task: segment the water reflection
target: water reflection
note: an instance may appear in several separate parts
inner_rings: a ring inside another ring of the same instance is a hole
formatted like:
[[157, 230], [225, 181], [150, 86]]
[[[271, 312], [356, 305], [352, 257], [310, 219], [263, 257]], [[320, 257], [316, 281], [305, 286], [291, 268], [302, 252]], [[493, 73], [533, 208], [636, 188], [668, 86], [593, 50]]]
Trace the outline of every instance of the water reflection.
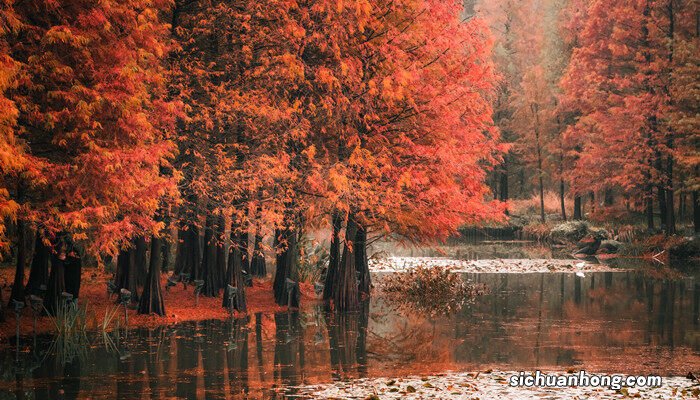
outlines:
[[193, 322], [154, 329], [134, 329], [115, 340], [117, 351], [107, 349], [96, 334], [87, 356], [63, 365], [55, 354], [44, 355], [51, 339], [39, 337], [37, 353], [25, 352], [17, 365], [12, 351], [0, 352], [0, 399], [174, 398], [286, 398], [294, 395], [296, 385], [340, 379], [408, 373], [435, 373], [449, 369], [499, 368], [516, 369], [548, 368], [558, 370], [574, 367], [607, 372], [681, 374], [700, 365], [700, 286], [697, 277], [659, 280], [637, 272], [587, 273], [584, 279], [571, 274], [467, 274], [467, 278], [490, 287], [492, 291], [452, 318], [429, 319], [416, 315], [400, 314], [377, 298], [358, 313], [340, 315], [326, 312], [320, 307], [309, 311], [251, 315], [247, 320]]

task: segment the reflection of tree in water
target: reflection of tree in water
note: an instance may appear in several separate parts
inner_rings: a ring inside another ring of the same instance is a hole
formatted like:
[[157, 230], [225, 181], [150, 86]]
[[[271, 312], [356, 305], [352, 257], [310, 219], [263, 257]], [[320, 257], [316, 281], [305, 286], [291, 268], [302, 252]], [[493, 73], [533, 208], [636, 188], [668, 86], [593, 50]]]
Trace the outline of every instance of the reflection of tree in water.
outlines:
[[197, 377], [195, 372], [198, 367], [198, 352], [192, 339], [198, 334], [198, 323], [186, 323], [177, 334], [176, 340], [177, 364], [176, 397], [181, 398], [196, 398], [197, 390]]
[[[201, 372], [203, 374], [204, 392], [206, 398], [210, 398], [215, 394], [224, 392], [224, 361], [227, 350], [224, 346], [224, 333], [219, 321], [208, 321], [205, 323], [204, 336], [201, 342], [197, 340], [197, 346], [200, 353], [203, 368]], [[202, 352], [202, 348], [206, 346], [206, 351]]]
[[301, 324], [298, 311], [291, 311], [289, 312], [275, 314], [276, 333], [275, 337], [274, 360], [274, 375], [275, 381], [279, 381], [284, 386], [292, 386], [300, 384], [304, 368], [304, 349]]
[[265, 381], [265, 379], [263, 353], [262, 322], [262, 313], [259, 312], [255, 314], [255, 331], [256, 351], [258, 367], [260, 383]]
[[[75, 358], [63, 366], [60, 360], [55, 354], [51, 354], [36, 364], [31, 374], [34, 379], [40, 380], [48, 377], [52, 378], [33, 388], [33, 395], [29, 398], [44, 399], [69, 400], [78, 398], [81, 390], [80, 380], [81, 372], [81, 359]], [[18, 400], [26, 397], [26, 389], [23, 383], [24, 376], [17, 374], [15, 396]]]
[[170, 342], [167, 341], [166, 330], [164, 327], [156, 327], [158, 328], [148, 330], [146, 344], [147, 350], [147, 369], [146, 367], [148, 385], [150, 392], [153, 396], [158, 393], [167, 391], [167, 383], [165, 373], [166, 355], [170, 354]]
[[[135, 356], [130, 352], [125, 352], [117, 360], [117, 394], [116, 396], [118, 400], [125, 400], [132, 399], [138, 394], [142, 393], [143, 389], [143, 384], [141, 371], [144, 371], [146, 364], [146, 358], [141, 356]], [[138, 332], [133, 333], [137, 335], [134, 339], [139, 341]]]
[[569, 274], [536, 274], [510, 275], [507, 280], [502, 274], [483, 274], [480, 281], [492, 287], [492, 293], [480, 298], [469, 312], [460, 313], [455, 322], [453, 359], [462, 364], [491, 366], [506, 363], [516, 367], [591, 365], [603, 368], [612, 368], [636, 358], [637, 372], [645, 372], [657, 366], [674, 371], [697, 357], [691, 354], [700, 347], [700, 343], [693, 342], [687, 332], [697, 331], [697, 324], [693, 324], [691, 316], [698, 305], [698, 291], [692, 279], [656, 279], [638, 272], [614, 272], [586, 273], [584, 278]]
[[230, 387], [227, 393], [247, 395], [249, 392], [248, 369], [248, 335], [247, 320], [234, 319], [228, 322], [229, 330], [229, 335], [226, 354], [227, 354], [226, 360], [228, 372], [228, 380]]
[[331, 364], [334, 379], [343, 379], [354, 377], [356, 372], [359, 377], [365, 377], [367, 373], [367, 330], [369, 318], [369, 302], [365, 301], [358, 312], [349, 312], [345, 313], [327, 312], [325, 316], [328, 332]]

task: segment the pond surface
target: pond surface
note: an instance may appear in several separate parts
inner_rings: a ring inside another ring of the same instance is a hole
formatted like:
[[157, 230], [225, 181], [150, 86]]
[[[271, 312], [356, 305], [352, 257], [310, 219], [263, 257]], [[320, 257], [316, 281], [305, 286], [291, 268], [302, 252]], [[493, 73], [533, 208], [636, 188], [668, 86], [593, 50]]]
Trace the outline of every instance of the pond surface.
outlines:
[[20, 362], [16, 364], [14, 351], [0, 352], [0, 399], [50, 399], [97, 398], [120, 399], [149, 398], [294, 398], [295, 385], [361, 377], [433, 374], [448, 370], [520, 370], [546, 369], [561, 371], [571, 368], [602, 372], [682, 375], [700, 368], [700, 277], [689, 275], [659, 278], [645, 271], [587, 273], [584, 278], [564, 273], [497, 274], [493, 273], [465, 274], [469, 280], [487, 285], [491, 291], [453, 317], [431, 320], [405, 312], [399, 313], [377, 298], [362, 312], [340, 316], [326, 315], [319, 306], [302, 312], [251, 315], [247, 320], [193, 322], [154, 329], [132, 329], [113, 335], [114, 347], [106, 348], [100, 334], [91, 339], [95, 346], [64, 365], [54, 353], [46, 353], [51, 340], [40, 337], [33, 351], [20, 354]]

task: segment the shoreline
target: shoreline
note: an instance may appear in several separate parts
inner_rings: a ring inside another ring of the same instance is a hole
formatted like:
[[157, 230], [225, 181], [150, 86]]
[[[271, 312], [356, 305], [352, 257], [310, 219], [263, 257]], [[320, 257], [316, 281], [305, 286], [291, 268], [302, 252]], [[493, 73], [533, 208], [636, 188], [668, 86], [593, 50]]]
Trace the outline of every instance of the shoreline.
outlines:
[[[515, 274], [540, 273], [571, 273], [583, 278], [585, 273], [606, 272], [626, 272], [631, 270], [612, 267], [606, 264], [597, 264], [575, 259], [502, 259], [462, 260], [445, 257], [388, 257], [369, 261], [370, 273], [379, 274], [405, 272], [417, 267], [444, 268], [456, 273]], [[161, 274], [160, 279], [166, 314], [165, 316], [137, 314], [134, 305], [128, 309], [129, 327], [147, 327], [168, 326], [182, 322], [217, 319], [222, 320], [230, 318], [229, 311], [221, 306], [222, 297], [199, 297], [199, 306], [195, 306], [195, 297], [192, 285], [188, 285], [186, 291], [180, 283], [168, 291], [164, 289], [169, 274]], [[79, 304], [83, 307], [87, 302], [88, 322], [88, 330], [100, 330], [107, 311], [120, 307], [114, 318], [120, 317], [120, 327], [123, 327], [123, 309], [117, 304], [115, 295], [107, 298], [106, 283], [113, 276], [96, 268], [83, 268]], [[246, 288], [248, 310], [246, 314], [281, 312], [287, 310], [287, 306], [280, 306], [275, 303], [272, 287], [272, 276], [253, 279], [253, 286]], [[0, 347], [8, 345], [15, 334], [16, 325], [14, 312], [6, 306], [5, 313], [5, 321], [0, 323]], [[313, 284], [301, 282], [301, 310], [307, 309], [321, 303], [314, 291]], [[2, 299], [9, 299], [14, 272], [14, 268], [0, 268], [0, 290], [4, 290]], [[28, 336], [33, 334], [33, 315], [30, 307], [24, 307], [20, 321], [20, 336]], [[37, 334], [50, 333], [55, 329], [51, 318], [41, 315], [37, 320]], [[107, 330], [113, 330], [112, 323]], [[25, 273], [25, 281], [29, 277]]]
[[[195, 297], [192, 284], [185, 289], [181, 283], [167, 291], [162, 289], [166, 316], [137, 314], [135, 307], [128, 308], [129, 327], [148, 327], [167, 326], [183, 322], [216, 319], [230, 319], [229, 311], [221, 306], [222, 300], [221, 294], [216, 297], [199, 296], [199, 305], [195, 306]], [[106, 282], [111, 279], [111, 275], [92, 268], [83, 268], [79, 302], [81, 307], [87, 304], [88, 330], [99, 330], [107, 312], [119, 306], [119, 310], [115, 316], [120, 318], [120, 327], [124, 326], [123, 308], [117, 304], [115, 294], [108, 298], [106, 290]], [[252, 315], [256, 313], [272, 313], [286, 310], [286, 306], [280, 306], [275, 303], [272, 288], [272, 281], [270, 277], [253, 279], [253, 287], [246, 287], [246, 297], [248, 305], [247, 315]], [[5, 322], [0, 322], [0, 346], [7, 345], [16, 333], [16, 317], [11, 309], [5, 308]], [[22, 311], [20, 322], [20, 336], [28, 336], [33, 334], [33, 315], [30, 307], [25, 307]], [[300, 283], [302, 309], [318, 303], [311, 284]], [[37, 318], [37, 334], [51, 333], [55, 330], [51, 318], [45, 315]], [[0, 281], [13, 282], [10, 278], [14, 273], [14, 269], [0, 269]], [[2, 288], [4, 301], [9, 298], [11, 287]], [[164, 289], [168, 274], [161, 274], [161, 287]], [[114, 327], [111, 323], [109, 331]]]

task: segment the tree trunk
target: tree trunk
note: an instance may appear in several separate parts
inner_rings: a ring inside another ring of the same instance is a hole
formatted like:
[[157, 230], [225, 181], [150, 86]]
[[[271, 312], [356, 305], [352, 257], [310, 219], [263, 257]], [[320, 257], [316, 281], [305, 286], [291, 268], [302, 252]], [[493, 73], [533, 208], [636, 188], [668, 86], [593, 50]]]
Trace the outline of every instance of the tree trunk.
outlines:
[[117, 290], [122, 289], [126, 289], [132, 293], [132, 302], [138, 301], [136, 275], [137, 273], [135, 261], [135, 250], [133, 247], [128, 249], [122, 249], [119, 254], [117, 260], [117, 271], [115, 279], [115, 283]]
[[228, 283], [227, 276], [227, 259], [226, 259], [228, 250], [225, 239], [224, 240], [226, 229], [226, 220], [225, 216], [222, 212], [218, 219], [217, 228], [215, 232], [215, 239], [217, 243], [216, 250], [216, 274], [219, 278], [219, 288], [225, 289]]
[[162, 255], [161, 271], [164, 273], [168, 272], [170, 268], [171, 250], [171, 238], [167, 236], [163, 238], [161, 247]]
[[273, 243], [273, 247], [275, 254], [275, 271], [273, 281], [273, 292], [276, 300], [279, 292], [283, 289], [280, 287], [282, 284], [282, 279], [279, 278], [279, 276], [284, 276], [284, 272], [285, 266], [284, 267], [285, 254], [283, 251], [282, 245], [283, 239], [282, 241], [283, 230], [279, 228], [275, 228], [274, 232]]
[[175, 253], [175, 257], [173, 269], [173, 275], [177, 276], [182, 273], [185, 273], [185, 250], [187, 233], [184, 229], [180, 228], [177, 233], [177, 239]]
[[560, 183], [559, 187], [560, 191], [560, 204], [562, 216], [562, 218], [565, 222], [567, 219], [565, 204], [565, 184], [563, 179], [560, 179]]
[[[247, 303], [245, 293], [245, 281], [242, 268], [243, 262], [243, 257], [240, 248], [242, 239], [240, 233], [236, 233], [236, 227], [232, 225], [231, 230], [231, 246], [228, 257], [228, 265], [226, 273], [226, 283], [237, 289], [236, 295], [234, 299], [233, 309], [244, 313], [247, 309]], [[226, 308], [230, 307], [228, 287], [226, 285], [222, 303], [222, 307]]]
[[282, 250], [277, 259], [278, 262], [273, 285], [275, 293], [275, 300], [278, 305], [287, 305], [289, 300], [286, 282], [286, 278], [294, 281], [298, 281], [297, 264], [297, 238], [296, 229], [289, 227], [285, 227], [281, 232], [281, 236], [279, 242]]
[[540, 201], [540, 210], [541, 222], [544, 223], [545, 221], [544, 195], [543, 180], [543, 170], [542, 149], [540, 141], [539, 128], [539, 123], [538, 104], [531, 104], [531, 109], [534, 115], [535, 119], [535, 124], [534, 129], [536, 142], [537, 162], [537, 169], [539, 189]]
[[370, 294], [371, 284], [371, 278], [368, 265], [367, 250], [367, 235], [366, 230], [359, 223], [358, 225], [355, 243], [353, 243], [353, 249], [355, 252], [355, 260], [356, 268], [359, 273], [359, 292], [368, 295]]
[[673, 183], [673, 158], [669, 156], [667, 160], [666, 176], [667, 180], [666, 197], [666, 202], [667, 210], [666, 217], [667, 229], [666, 231], [667, 235], [672, 235], [676, 233], [675, 214], [674, 196]]
[[346, 242], [335, 280], [333, 291], [333, 301], [335, 309], [339, 311], [353, 311], [359, 308], [358, 288], [355, 252], [356, 250], [351, 238], [356, 238], [357, 232], [357, 224], [352, 213], [348, 217], [346, 229]]
[[613, 205], [614, 201], [613, 193], [611, 189], [607, 188], [604, 191], [604, 204], [607, 208]]
[[164, 317], [165, 309], [160, 283], [161, 239], [154, 236], [151, 239], [151, 247], [149, 265], [146, 281], [138, 306], [138, 314], [149, 314], [154, 313]]
[[647, 229], [651, 232], [655, 230], [654, 218], [653, 209], [653, 190], [651, 185], [648, 185], [647, 192], [645, 200], [645, 211], [647, 223]]
[[507, 201], [509, 198], [508, 174], [508, 170], [507, 155], [501, 165], [501, 170], [499, 174], [499, 200], [503, 201]]
[[17, 221], [17, 255], [15, 275], [9, 302], [10, 308], [14, 306], [11, 304], [15, 301], [25, 303], [24, 282], [24, 272], [26, 264], [27, 252], [25, 241], [26, 229], [25, 222], [19, 218]]
[[545, 214], [544, 199], [543, 182], [543, 178], [540, 171], [539, 179], [538, 177], [539, 185], [540, 209], [541, 222], [545, 223], [546, 219]]
[[166, 211], [164, 219], [165, 224], [164, 235], [160, 241], [161, 245], [158, 251], [162, 253], [162, 259], [160, 268], [163, 273], [167, 273], [170, 267], [171, 249], [172, 236], [171, 221], [170, 213]]
[[253, 253], [251, 263], [251, 274], [256, 277], [265, 277], [267, 274], [265, 257], [263, 252], [262, 245], [263, 238], [260, 233], [260, 226], [256, 230]]
[[259, 202], [255, 214], [255, 229], [254, 244], [250, 268], [251, 275], [257, 277], [264, 277], [267, 275], [265, 259], [262, 246], [263, 239], [262, 226], [260, 225], [262, 218], [262, 206]]
[[135, 254], [134, 254], [136, 266], [137, 274], [137, 286], [141, 287], [145, 285], [146, 280], [147, 270], [147, 244], [144, 236], [140, 236], [135, 239]]
[[249, 248], [249, 232], [248, 228], [249, 228], [248, 224], [245, 224], [246, 226], [243, 232], [241, 233], [239, 242], [241, 257], [241, 269], [247, 273], [250, 273], [250, 258], [249, 251], [248, 246]]
[[[676, 233], [674, 197], [674, 184], [673, 179], [674, 159], [672, 153], [667, 156], [666, 175], [666, 195], [667, 211], [666, 218], [667, 226], [666, 235], [672, 235]], [[668, 0], [667, 5], [669, 24], [667, 35], [669, 47], [668, 56], [668, 63], [669, 69], [668, 73], [670, 80], [666, 81], [666, 85], [664, 85], [664, 91], [669, 97], [670, 106], [674, 106], [673, 96], [669, 87], [673, 84], [673, 75], [671, 70], [673, 66], [674, 46], [675, 21], [674, 4], [674, 0]], [[674, 146], [672, 132], [666, 139], [668, 149], [672, 152]], [[696, 8], [696, 18], [700, 17]]]
[[665, 233], [667, 230], [667, 217], [668, 213], [666, 199], [666, 191], [663, 186], [659, 185], [657, 187], [657, 200], [659, 205], [660, 221], [660, 227]]
[[211, 213], [206, 216], [204, 240], [204, 254], [201, 265], [202, 279], [205, 282], [201, 292], [202, 296], [213, 297], [218, 296], [220, 287], [221, 278], [217, 274], [216, 255], [217, 257], [217, 242], [215, 233], [216, 225], [214, 219], [216, 218]]
[[200, 262], [199, 228], [193, 223], [189, 223], [184, 228], [179, 230], [178, 235], [178, 243], [176, 251], [175, 271], [174, 272], [178, 277], [180, 273], [190, 274], [190, 280], [199, 279], [200, 275], [200, 270], [199, 266]]
[[323, 300], [330, 300], [333, 296], [333, 290], [335, 282], [335, 277], [337, 273], [340, 260], [340, 249], [339, 236], [342, 225], [342, 214], [336, 210], [332, 216], [332, 232], [329, 257], [329, 264], [326, 273], [323, 292]]
[[51, 267], [46, 295], [44, 299], [44, 306], [50, 315], [54, 315], [61, 297], [61, 295], [65, 290], [64, 262], [65, 254], [64, 249], [60, 243], [56, 250], [56, 254], [52, 254], [51, 259]]
[[81, 282], [82, 262], [81, 258], [76, 249], [71, 249], [65, 260], [64, 265], [65, 292], [72, 294], [75, 300], [79, 297]]
[[48, 285], [50, 250], [49, 247], [44, 244], [41, 232], [37, 231], [35, 237], [35, 246], [34, 255], [31, 263], [31, 267], [28, 281], [25, 290], [31, 294], [38, 294], [41, 285]]
[[574, 220], [582, 220], [582, 201], [580, 196], [576, 195], [574, 198], [574, 217], [573, 215]]

